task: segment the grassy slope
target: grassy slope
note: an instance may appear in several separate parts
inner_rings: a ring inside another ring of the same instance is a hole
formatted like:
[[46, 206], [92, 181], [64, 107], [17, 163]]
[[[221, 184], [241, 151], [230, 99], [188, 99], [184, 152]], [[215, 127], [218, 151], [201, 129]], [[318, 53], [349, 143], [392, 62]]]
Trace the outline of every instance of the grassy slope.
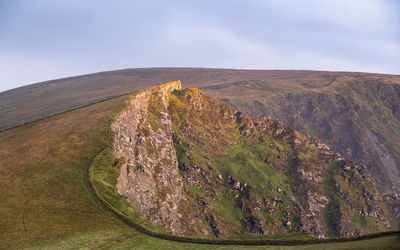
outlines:
[[[96, 155], [102, 152], [108, 141], [108, 124], [113, 116], [123, 105], [125, 97], [115, 99], [100, 103], [37, 122], [15, 129], [0, 133], [0, 244], [0, 248], [43, 248], [47, 249], [84, 248], [113, 248], [124, 249], [128, 248], [143, 249], [156, 247], [166, 249], [176, 248], [189, 249], [209, 248], [232, 249], [231, 246], [217, 246], [176, 243], [149, 237], [129, 228], [104, 210], [95, 201], [85, 186], [85, 171]], [[398, 237], [387, 237], [361, 242], [346, 243], [323, 245], [335, 248], [339, 246], [378, 247], [399, 246]]]
[[88, 233], [100, 240], [104, 237], [118, 237], [121, 233], [121, 222], [105, 214], [97, 205], [85, 186], [84, 181], [85, 171], [93, 159], [106, 145], [109, 124], [115, 112], [123, 107], [125, 96], [108, 101], [100, 103], [11, 130], [4, 132], [0, 134], [0, 176], [1, 180], [0, 205], [0, 240], [5, 246], [18, 247], [75, 236], [81, 236]]
[[[200, 95], [194, 95], [198, 92], [191, 87], [174, 95], [170, 95], [170, 113], [174, 130], [174, 136], [179, 138], [179, 145], [175, 144], [180, 166], [198, 166], [204, 170], [206, 176], [210, 177], [207, 182], [202, 183], [200, 178], [200, 188], [187, 192], [190, 196], [186, 206], [191, 206], [196, 203], [196, 197], [204, 198], [210, 205], [215, 217], [230, 225], [228, 230], [239, 228], [246, 232], [242, 222], [250, 215], [264, 222], [266, 226], [264, 232], [275, 234], [280, 234], [295, 231], [298, 224], [298, 216], [286, 216], [285, 214], [297, 215], [292, 209], [290, 196], [296, 197], [292, 192], [291, 186], [300, 185], [291, 174], [291, 159], [298, 157], [304, 166], [318, 166], [318, 156], [313, 146], [303, 147], [302, 151], [295, 155], [288, 142], [268, 136], [262, 140], [256, 137], [241, 137], [236, 127], [236, 122], [232, 123], [232, 119], [223, 119], [222, 113], [229, 117], [229, 108], [208, 97], [199, 98], [204, 112], [199, 112], [195, 107], [199, 106], [197, 99]], [[349, 174], [359, 182], [350, 184], [341, 178], [342, 174], [337, 167], [335, 172], [330, 172], [327, 176], [338, 179], [328, 185], [329, 187], [338, 182], [338, 186], [344, 193], [345, 199], [338, 197], [330, 197], [338, 204], [331, 204], [328, 216], [331, 220], [327, 224], [331, 224], [341, 217], [335, 217], [339, 211], [346, 216], [347, 221], [353, 221], [352, 225], [363, 234], [385, 231], [383, 225], [377, 220], [369, 217], [360, 223], [353, 218], [353, 213], [346, 201], [351, 203], [354, 207], [363, 208], [367, 202], [362, 197], [361, 189], [372, 187], [355, 172]], [[233, 177], [243, 184], [249, 184], [246, 192], [239, 192], [235, 198], [236, 192], [229, 188], [229, 176]], [[271, 201], [275, 196], [281, 200], [276, 207], [269, 205], [270, 210], [260, 203], [265, 199]], [[219, 185], [213, 181], [218, 174], [222, 175], [225, 185]], [[180, 173], [184, 176], [191, 176], [192, 179], [196, 178], [196, 173], [188, 171]], [[185, 136], [184, 132], [188, 126], [194, 131], [194, 135]], [[214, 196], [204, 194], [210, 184], [213, 188]], [[286, 227], [286, 220], [291, 222], [292, 228]], [[278, 188], [282, 189], [282, 193], [275, 192]], [[339, 235], [328, 234], [332, 237], [338, 237]], [[361, 190], [353, 190], [355, 186]], [[332, 196], [339, 191], [332, 192]], [[258, 199], [260, 205], [255, 204]], [[196, 210], [192, 208], [185, 211]], [[243, 203], [244, 209], [240, 209]], [[297, 199], [302, 198], [301, 194]], [[334, 209], [336, 205], [338, 211]], [[245, 209], [251, 207], [255, 209]]]

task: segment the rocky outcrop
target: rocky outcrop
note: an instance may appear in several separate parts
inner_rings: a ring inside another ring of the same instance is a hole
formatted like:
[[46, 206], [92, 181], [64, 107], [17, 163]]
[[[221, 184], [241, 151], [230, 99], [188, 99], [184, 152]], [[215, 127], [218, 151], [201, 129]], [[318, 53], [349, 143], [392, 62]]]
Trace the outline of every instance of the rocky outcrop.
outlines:
[[181, 90], [180, 82], [172, 82], [134, 94], [123, 112], [118, 115], [112, 126], [114, 133], [114, 153], [123, 163], [118, 180], [117, 191], [126, 196], [128, 200], [141, 215], [156, 224], [170, 228], [174, 234], [191, 236], [204, 235], [219, 237], [245, 233], [266, 234], [276, 234], [299, 231], [321, 238], [363, 234], [392, 228], [390, 215], [386, 212], [382, 198], [377, 191], [374, 181], [366, 168], [358, 164], [346, 160], [317, 138], [305, 135], [267, 115], [256, 119], [207, 95], [195, 88]]
[[[183, 197], [182, 187], [183, 189], [182, 179], [179, 173], [177, 160], [172, 138], [171, 121], [167, 112], [168, 104], [168, 95], [171, 90], [181, 90], [181, 81], [174, 81], [160, 86], [142, 91], [132, 96], [125, 110], [119, 113], [112, 124], [114, 135], [113, 151], [117, 159], [124, 161], [120, 171], [117, 186], [118, 193], [126, 195], [129, 201], [142, 216], [149, 219], [152, 223], [169, 227], [175, 235], [181, 234], [178, 207], [179, 203]], [[150, 101], [158, 102], [158, 110], [149, 111], [149, 107], [155, 104]], [[155, 123], [160, 127], [152, 127], [150, 119], [155, 119]]]

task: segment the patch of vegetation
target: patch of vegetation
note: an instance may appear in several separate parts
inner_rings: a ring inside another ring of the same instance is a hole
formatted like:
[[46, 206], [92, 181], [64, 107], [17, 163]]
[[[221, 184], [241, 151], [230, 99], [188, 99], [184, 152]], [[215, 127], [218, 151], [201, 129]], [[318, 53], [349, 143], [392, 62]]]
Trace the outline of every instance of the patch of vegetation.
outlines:
[[324, 191], [329, 198], [329, 202], [325, 210], [324, 216], [328, 229], [328, 237], [339, 237], [340, 221], [342, 219], [352, 221], [351, 227], [357, 230], [363, 234], [368, 233], [383, 231], [387, 230], [380, 220], [371, 216], [357, 213], [358, 211], [367, 210], [367, 206], [372, 206], [359, 197], [364, 196], [362, 190], [365, 190], [371, 194], [374, 192], [369, 182], [358, 175], [361, 174], [355, 169], [347, 170], [344, 176], [339, 169], [340, 162], [334, 162], [327, 168], [323, 185]]
[[241, 144], [234, 145], [229, 149], [226, 156], [222, 157], [217, 160], [217, 166], [226, 178], [230, 175], [235, 177], [242, 183], [250, 183], [254, 192], [261, 192], [264, 194], [267, 192], [265, 184], [270, 183], [272, 189], [279, 187], [288, 189], [287, 186], [287, 177], [283, 174], [277, 172], [264, 162], [263, 155], [267, 155], [271, 158], [274, 154], [273, 151], [268, 151], [268, 149], [265, 145], [259, 144], [248, 145], [245, 143], [239, 143]]
[[338, 192], [334, 178], [334, 172], [337, 168], [340, 163], [334, 162], [328, 166], [323, 185], [323, 188], [328, 197], [329, 201], [324, 213], [324, 217], [327, 227], [327, 236], [331, 238], [338, 237], [339, 235], [339, 225], [341, 217], [340, 203], [340, 199], [337, 195]]
[[269, 235], [249, 234], [250, 233], [245, 234], [237, 235], [229, 237], [231, 239], [257, 239], [276, 240], [284, 240], [288, 239], [301, 240], [307, 240], [312, 239], [314, 238], [304, 233], [298, 232], [292, 232], [294, 233], [289, 233], [278, 235]]
[[[265, 163], [264, 158], [267, 154], [270, 158], [272, 153], [268, 153], [268, 149], [265, 145], [259, 144], [249, 145], [245, 143], [240, 143], [229, 148], [226, 156], [217, 159], [214, 165], [217, 171], [221, 172], [224, 177], [225, 185], [228, 189], [219, 193], [219, 200], [215, 201], [209, 200], [212, 207], [218, 211], [223, 220], [232, 224], [238, 223], [242, 217], [248, 215], [246, 211], [241, 211], [239, 201], [242, 199], [249, 199], [251, 193], [252, 200], [259, 199], [257, 200], [270, 199], [273, 197], [277, 197], [286, 204], [290, 203], [288, 195], [291, 194], [286, 175], [278, 172]], [[267, 211], [261, 212], [253, 211], [253, 215], [265, 222], [269, 225], [274, 220], [280, 221], [285, 219], [277, 207], [274, 213], [270, 215]], [[235, 192], [230, 188], [230, 175], [242, 184], [240, 186], [247, 185], [243, 191], [238, 192], [238, 197], [235, 199]], [[280, 193], [276, 191], [279, 187], [284, 192]]]
[[162, 129], [160, 123], [159, 124], [160, 112], [166, 111], [162, 103], [161, 102], [161, 98], [159, 97], [154, 93], [152, 95], [151, 93], [148, 103], [148, 119], [150, 123], [151, 127], [153, 131], [157, 131], [158, 129]]
[[243, 216], [242, 212], [239, 207], [236, 200], [234, 198], [235, 193], [231, 190], [227, 189], [225, 190], [221, 190], [219, 194], [220, 199], [215, 201], [213, 200], [208, 200], [208, 201], [211, 205], [219, 214], [223, 220], [239, 228], [240, 228], [240, 220]]
[[177, 157], [178, 165], [180, 170], [184, 170], [184, 168], [193, 165], [193, 161], [189, 160], [187, 156], [188, 156], [187, 146], [186, 148], [184, 145], [180, 145], [174, 144]]

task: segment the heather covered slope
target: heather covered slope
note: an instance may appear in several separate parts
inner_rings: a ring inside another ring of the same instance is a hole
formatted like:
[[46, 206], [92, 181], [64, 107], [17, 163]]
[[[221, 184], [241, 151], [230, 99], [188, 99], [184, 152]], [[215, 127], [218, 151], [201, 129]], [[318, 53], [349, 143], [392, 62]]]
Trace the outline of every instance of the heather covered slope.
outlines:
[[373, 178], [365, 167], [345, 160], [316, 138], [299, 133], [290, 127], [267, 116], [253, 120], [245, 114], [207, 95], [195, 88], [181, 89], [180, 82], [172, 82], [133, 94], [128, 105], [116, 118], [112, 126], [114, 133], [113, 151], [119, 161], [123, 161], [116, 186], [117, 192], [125, 196], [135, 209], [145, 218], [156, 224], [167, 227], [176, 235], [224, 237], [239, 234], [251, 233], [272, 235], [293, 232], [304, 232], [312, 236], [323, 237], [341, 237], [383, 231], [397, 227], [376, 189]]

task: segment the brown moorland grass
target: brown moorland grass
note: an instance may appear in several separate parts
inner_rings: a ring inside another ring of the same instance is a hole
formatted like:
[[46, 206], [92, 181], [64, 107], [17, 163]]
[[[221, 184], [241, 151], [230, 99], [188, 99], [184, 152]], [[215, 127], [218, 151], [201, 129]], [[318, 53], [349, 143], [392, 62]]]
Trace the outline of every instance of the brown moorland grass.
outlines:
[[291, 70], [250, 70], [203, 68], [136, 68], [103, 72], [42, 82], [6, 91], [0, 93], [0, 130], [2, 130], [43, 118], [112, 97], [164, 83], [173, 80], [180, 80], [185, 84], [201, 88], [211, 95], [218, 98], [228, 98], [233, 103], [242, 101], [244, 96], [249, 100], [256, 98], [260, 100], [267, 95], [273, 95], [282, 91], [297, 90], [321, 89], [338, 82], [343, 82], [351, 78], [364, 79], [362, 78], [383, 79], [388, 83], [400, 83], [400, 76], [368, 73]]

